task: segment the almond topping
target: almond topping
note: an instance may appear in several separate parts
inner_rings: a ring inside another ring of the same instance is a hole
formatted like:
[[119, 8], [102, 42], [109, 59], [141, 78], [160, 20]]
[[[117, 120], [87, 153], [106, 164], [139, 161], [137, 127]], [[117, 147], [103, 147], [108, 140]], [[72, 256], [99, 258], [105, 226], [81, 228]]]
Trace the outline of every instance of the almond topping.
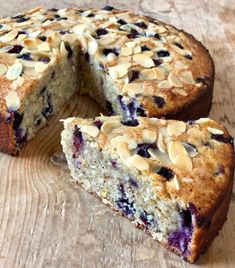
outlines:
[[212, 119], [206, 118], [201, 118], [196, 121], [196, 122], [200, 124], [201, 123], [206, 123], [210, 121]]
[[128, 73], [128, 69], [131, 65], [128, 63], [124, 64], [120, 64], [109, 68], [109, 73], [112, 78], [117, 79], [115, 78], [120, 78], [124, 76]]
[[166, 80], [161, 81], [159, 84], [158, 82], [158, 87], [161, 89], [168, 89], [172, 88], [171, 84]]
[[121, 54], [124, 56], [128, 56], [132, 55], [132, 48], [130, 47], [122, 47], [121, 50]]
[[193, 168], [191, 158], [189, 156], [185, 155], [177, 155], [174, 160], [174, 164], [180, 169], [182, 169], [189, 172], [192, 171]]
[[178, 76], [171, 71], [169, 74], [168, 79], [168, 80], [172, 86], [177, 87], [182, 87], [183, 85]]
[[88, 53], [91, 55], [93, 55], [97, 52], [98, 48], [98, 43], [94, 40], [93, 40], [89, 42], [88, 45]]
[[186, 124], [184, 122], [180, 121], [172, 121], [174, 122], [170, 122], [167, 127], [167, 130], [170, 136], [178, 136], [182, 134], [186, 131]]
[[37, 62], [34, 67], [36, 72], [41, 73], [45, 71], [48, 67], [48, 65], [42, 62]]
[[168, 149], [169, 157], [172, 163], [176, 163], [174, 161], [177, 156], [180, 155], [184, 155], [188, 156], [188, 154], [186, 150], [182, 144], [180, 142], [176, 141], [170, 141], [168, 145]]
[[11, 31], [0, 38], [0, 41], [4, 43], [7, 43], [15, 39], [18, 34], [18, 31], [17, 30], [13, 30]]
[[224, 133], [222, 130], [214, 128], [208, 127], [208, 131], [213, 134], [218, 135], [223, 135]]
[[109, 133], [114, 129], [120, 126], [122, 124], [118, 121], [107, 121], [103, 123], [101, 127], [101, 130], [104, 134], [108, 134]]
[[183, 73], [180, 78], [183, 83], [191, 85], [194, 85], [195, 83], [193, 76], [191, 71], [187, 71]]
[[23, 66], [22, 63], [18, 62], [16, 62], [11, 66], [9, 67], [7, 72], [6, 74], [6, 78], [9, 80], [13, 80], [17, 79], [18, 76], [20, 76], [23, 70]]
[[177, 176], [175, 175], [173, 179], [176, 190], [180, 190], [180, 182]]
[[6, 105], [9, 111], [15, 111], [19, 109], [20, 107], [20, 100], [18, 96], [16, 91], [9, 91], [6, 97], [5, 96], [6, 104]]
[[162, 153], [165, 153], [165, 147], [163, 141], [163, 137], [162, 133], [159, 132], [158, 135], [157, 145], [159, 149]]
[[148, 170], [149, 168], [149, 163], [142, 157], [138, 155], [134, 155], [130, 157], [126, 162], [128, 166], [131, 166], [136, 168], [137, 169], [142, 171], [143, 170]]
[[137, 142], [133, 139], [123, 136], [117, 136], [113, 138], [112, 138], [110, 142], [113, 148], [114, 147], [116, 148], [120, 142], [126, 142], [128, 144], [128, 148], [131, 150], [136, 149], [137, 147]]
[[187, 96], [188, 94], [186, 91], [180, 88], [175, 88], [171, 90], [173, 91], [172, 92], [175, 94], [178, 94], [182, 96]]
[[138, 94], [142, 94], [144, 92], [144, 88], [141, 83], [130, 83], [123, 86], [123, 91], [126, 92], [127, 92], [127, 93], [130, 97], [134, 97]]
[[42, 51], [45, 52], [50, 51], [50, 47], [48, 43], [46, 42], [41, 43], [43, 44], [38, 45], [37, 49], [38, 47], [38, 51]]
[[141, 66], [146, 67], [144, 68], [149, 68], [155, 65], [153, 61], [148, 55], [144, 54], [136, 54], [133, 56], [133, 60], [138, 64]]
[[143, 80], [152, 80], [156, 79], [159, 80], [163, 80], [165, 77], [165, 73], [159, 68], [152, 68], [150, 69], [146, 69], [141, 71], [140, 74], [140, 79]]
[[157, 133], [154, 131], [149, 130], [145, 129], [144, 128], [142, 135], [142, 139], [144, 143], [151, 143], [151, 144], [155, 142], [157, 138]]
[[0, 64], [0, 75], [4, 75], [7, 71], [8, 67], [4, 64]]
[[95, 126], [81, 126], [81, 131], [84, 132], [90, 136], [94, 138], [98, 136], [97, 135], [99, 134], [99, 129]]
[[129, 151], [128, 144], [125, 142], [120, 142], [117, 147], [117, 150], [118, 154], [122, 161], [124, 161], [124, 162], [128, 160], [131, 156], [130, 149]]

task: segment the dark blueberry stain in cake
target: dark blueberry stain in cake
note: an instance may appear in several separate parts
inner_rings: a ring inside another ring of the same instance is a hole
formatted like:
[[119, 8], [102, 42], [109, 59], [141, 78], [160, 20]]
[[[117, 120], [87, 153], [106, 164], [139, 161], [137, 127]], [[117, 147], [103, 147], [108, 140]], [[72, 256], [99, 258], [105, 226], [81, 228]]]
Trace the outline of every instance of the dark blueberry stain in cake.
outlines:
[[[76, 153], [79, 153], [81, 150], [84, 144], [84, 140], [83, 139], [82, 134], [79, 127], [77, 126], [75, 126], [73, 136], [73, 144], [76, 150]], [[75, 158], [76, 156], [74, 155], [73, 157]]]
[[141, 51], [149, 51], [151, 49], [149, 48], [145, 45], [143, 46], [141, 46]]
[[117, 169], [117, 162], [114, 160], [112, 160], [110, 161], [113, 168]]
[[53, 70], [51, 74], [51, 78], [52, 80], [55, 76], [55, 70]]
[[194, 120], [190, 120], [186, 122], [188, 123], [188, 124], [192, 126], [196, 123], [195, 122]]
[[16, 20], [17, 23], [21, 23], [29, 20], [31, 18], [27, 18], [23, 17]]
[[137, 150], [137, 154], [141, 156], [146, 158], [150, 158], [151, 156], [148, 151], [148, 149], [154, 148], [152, 149], [156, 148], [156, 145], [155, 144], [141, 143], [143, 144], [138, 144]]
[[57, 8], [51, 8], [49, 9], [48, 10], [48, 11], [55, 12], [59, 11], [58, 10]]
[[154, 34], [154, 38], [158, 39], [159, 41], [160, 39], [160, 35], [156, 33]]
[[109, 115], [113, 115], [114, 113], [114, 111], [112, 105], [109, 101], [106, 100], [106, 107], [108, 114]]
[[176, 42], [172, 43], [179, 48], [181, 49], [185, 49], [184, 48], [180, 43]]
[[137, 22], [133, 24], [143, 29], [147, 29], [147, 26], [145, 22], [141, 21], [142, 22]]
[[41, 95], [43, 95], [43, 99], [44, 107], [42, 111], [42, 115], [46, 118], [47, 118], [53, 113], [53, 109], [51, 97], [50, 93], [46, 91], [46, 87], [44, 87], [40, 92]]
[[128, 217], [132, 217], [135, 212], [135, 208], [133, 206], [133, 202], [130, 201], [127, 197], [125, 191], [124, 186], [121, 182], [120, 185], [119, 184], [118, 189], [120, 193], [120, 198], [117, 199], [116, 204], [117, 208], [125, 215]]
[[170, 53], [168, 51], [164, 50], [159, 50], [161, 51], [157, 51], [158, 58], [159, 57], [166, 57], [170, 56]]
[[187, 54], [183, 56], [186, 57], [184, 58], [191, 60], [192, 60], [192, 56], [188, 54]]
[[139, 123], [137, 119], [128, 119], [130, 120], [122, 121], [121, 123], [126, 126], [130, 126], [134, 127], [139, 125]]
[[130, 83], [134, 81], [139, 78], [139, 71], [135, 70], [131, 70], [131, 72], [130, 70], [128, 74], [129, 78], [129, 81]]
[[99, 128], [97, 129], [101, 129], [101, 127], [103, 124], [103, 122], [99, 120], [95, 120], [94, 122], [93, 120], [93, 124]]
[[39, 61], [42, 62], [46, 63], [50, 62], [50, 58], [48, 57], [43, 57], [39, 58]]
[[115, 8], [113, 7], [108, 5], [104, 7], [103, 10], [110, 11], [111, 11]]
[[131, 177], [129, 177], [128, 181], [131, 187], [137, 189], [138, 187], [138, 182], [134, 179]]
[[2, 23], [1, 25], [0, 23], [0, 30], [3, 26]]
[[206, 84], [209, 78], [210, 77], [204, 76], [206, 77], [198, 77], [195, 79], [196, 83], [201, 83]]
[[96, 31], [97, 36], [100, 37], [102, 35], [106, 35], [108, 32], [106, 29], [102, 28], [98, 28]]
[[11, 53], [17, 54], [20, 53], [23, 48], [21, 45], [15, 45], [10, 49], [8, 50], [8, 53], [12, 54]]
[[87, 17], [92, 17], [96, 16], [92, 13], [91, 12], [88, 16], [87, 14]]
[[67, 30], [62, 30], [58, 32], [60, 33], [58, 34], [64, 35], [70, 32]]
[[217, 176], [224, 174], [225, 170], [225, 169], [223, 164], [219, 164], [216, 171], [215, 171], [214, 175]]
[[155, 104], [160, 108], [163, 108], [164, 104], [165, 106], [165, 101], [163, 97], [157, 96], [152, 96], [153, 99]]
[[143, 211], [142, 213], [141, 211], [140, 218], [141, 220], [145, 226], [150, 226], [154, 224], [154, 218], [153, 214], [149, 214], [145, 211]]
[[156, 67], [160, 66], [163, 62], [161, 59], [153, 59], [153, 61]]
[[44, 42], [45, 40], [46, 42], [47, 37], [45, 36], [40, 36], [37, 38]]
[[158, 174], [163, 177], [168, 181], [172, 178], [174, 177], [174, 172], [170, 169], [165, 167], [161, 167], [157, 172], [157, 174]]
[[224, 135], [217, 134], [213, 134], [212, 133], [211, 138], [217, 141], [222, 143], [234, 145], [234, 141], [233, 137], [229, 135], [230, 136], [225, 137]]
[[87, 51], [84, 55], [85, 60], [89, 62], [90, 59], [89, 54]]
[[121, 25], [124, 25], [128, 23], [122, 19], [118, 19], [117, 22], [118, 23]]
[[22, 58], [20, 59], [31, 61], [32, 59], [31, 54], [29, 53], [25, 53], [20, 55], [16, 58]]
[[26, 142], [27, 138], [27, 134], [25, 133], [23, 133], [23, 129], [21, 128], [20, 127], [21, 122], [22, 124], [23, 118], [23, 113], [21, 114], [17, 112], [14, 112], [13, 127], [14, 131], [17, 144], [22, 144]]
[[134, 39], [137, 38], [139, 34], [138, 31], [134, 30], [136, 29], [131, 29], [130, 33], [126, 36], [130, 39]]
[[68, 58], [72, 58], [71, 57], [73, 53], [73, 52], [69, 43], [67, 42], [65, 42], [65, 49], [67, 50], [68, 54]]
[[119, 54], [116, 48], [104, 48], [106, 49], [102, 49], [104, 50], [102, 51], [105, 56], [106, 56], [111, 53], [115, 54], [117, 57]]

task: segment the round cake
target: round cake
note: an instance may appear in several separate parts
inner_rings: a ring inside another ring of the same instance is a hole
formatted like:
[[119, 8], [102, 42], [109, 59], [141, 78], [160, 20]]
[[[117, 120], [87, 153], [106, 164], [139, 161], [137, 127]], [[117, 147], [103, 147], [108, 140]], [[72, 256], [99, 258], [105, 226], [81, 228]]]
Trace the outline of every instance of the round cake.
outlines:
[[165, 23], [158, 20], [114, 9], [108, 6], [101, 10], [72, 8], [58, 10], [37, 8], [13, 17], [4, 17], [0, 21], [0, 150], [13, 155], [18, 151], [20, 146], [33, 137], [37, 130], [45, 125], [48, 118], [57, 112], [59, 108], [77, 92], [81, 94], [85, 93], [95, 100], [111, 114], [122, 114], [127, 125], [135, 125], [137, 116], [173, 118], [183, 120], [189, 120], [207, 116], [211, 106], [214, 76], [214, 67], [213, 62], [206, 48], [192, 36]]

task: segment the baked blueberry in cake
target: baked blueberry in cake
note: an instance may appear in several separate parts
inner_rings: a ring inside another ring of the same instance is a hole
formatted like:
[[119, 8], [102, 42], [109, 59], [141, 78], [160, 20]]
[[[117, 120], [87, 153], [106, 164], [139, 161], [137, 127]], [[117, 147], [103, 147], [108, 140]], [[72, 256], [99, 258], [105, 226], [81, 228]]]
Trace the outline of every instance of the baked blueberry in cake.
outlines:
[[203, 116], [207, 116], [211, 106], [214, 76], [214, 69], [213, 62], [208, 52], [201, 43], [185, 32], [158, 20], [111, 8], [97, 9], [80, 9], [74, 8], [45, 10], [41, 8], [37, 8], [13, 17], [3, 17], [0, 21], [0, 150], [10, 154], [16, 154], [22, 144], [26, 142], [34, 136], [38, 129], [42, 128], [50, 117], [58, 111], [65, 101], [69, 100], [75, 92], [88, 94], [111, 114], [123, 115], [125, 124], [136, 124], [136, 116], [176, 118], [182, 120], [197, 119]]
[[73, 180], [121, 214], [132, 221], [136, 226], [151, 234], [153, 238], [190, 262], [194, 262], [206, 249], [221, 228], [226, 218], [233, 184], [234, 160], [233, 140], [225, 128], [208, 118], [204, 118], [186, 123], [182, 121], [140, 117], [135, 117], [135, 124], [127, 124], [120, 115], [108, 117], [102, 116], [94, 119], [69, 118], [64, 121], [64, 129], [62, 133], [62, 145]]

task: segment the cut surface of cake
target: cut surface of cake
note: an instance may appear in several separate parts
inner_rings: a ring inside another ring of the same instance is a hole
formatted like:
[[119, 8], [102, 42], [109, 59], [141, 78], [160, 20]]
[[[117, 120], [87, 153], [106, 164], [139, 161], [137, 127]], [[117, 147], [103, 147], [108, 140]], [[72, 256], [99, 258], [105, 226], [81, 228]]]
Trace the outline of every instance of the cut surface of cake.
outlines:
[[158, 20], [109, 7], [102, 9], [81, 9], [75, 8], [46, 10], [38, 8], [10, 17], [0, 18], [0, 150], [12, 154], [16, 154], [20, 146], [33, 137], [39, 128], [44, 127], [49, 117], [58, 111], [65, 101], [70, 99], [75, 92], [88, 94], [109, 112], [127, 117], [131, 120], [137, 116], [176, 118], [182, 120], [193, 119], [208, 115], [211, 105], [214, 77], [214, 67], [212, 59], [205, 47], [192, 36], [165, 23]]
[[109, 117], [101, 116], [94, 119], [67, 118], [64, 122], [64, 129], [62, 133], [62, 145], [73, 180], [124, 216], [129, 219], [138, 227], [150, 233], [152, 237], [190, 262], [194, 262], [206, 249], [221, 228], [226, 218], [233, 184], [234, 160], [233, 140], [225, 128], [219, 125], [214, 121], [206, 118], [186, 123], [182, 121], [137, 117], [134, 121], [125, 121], [121, 116], [113, 116]]

